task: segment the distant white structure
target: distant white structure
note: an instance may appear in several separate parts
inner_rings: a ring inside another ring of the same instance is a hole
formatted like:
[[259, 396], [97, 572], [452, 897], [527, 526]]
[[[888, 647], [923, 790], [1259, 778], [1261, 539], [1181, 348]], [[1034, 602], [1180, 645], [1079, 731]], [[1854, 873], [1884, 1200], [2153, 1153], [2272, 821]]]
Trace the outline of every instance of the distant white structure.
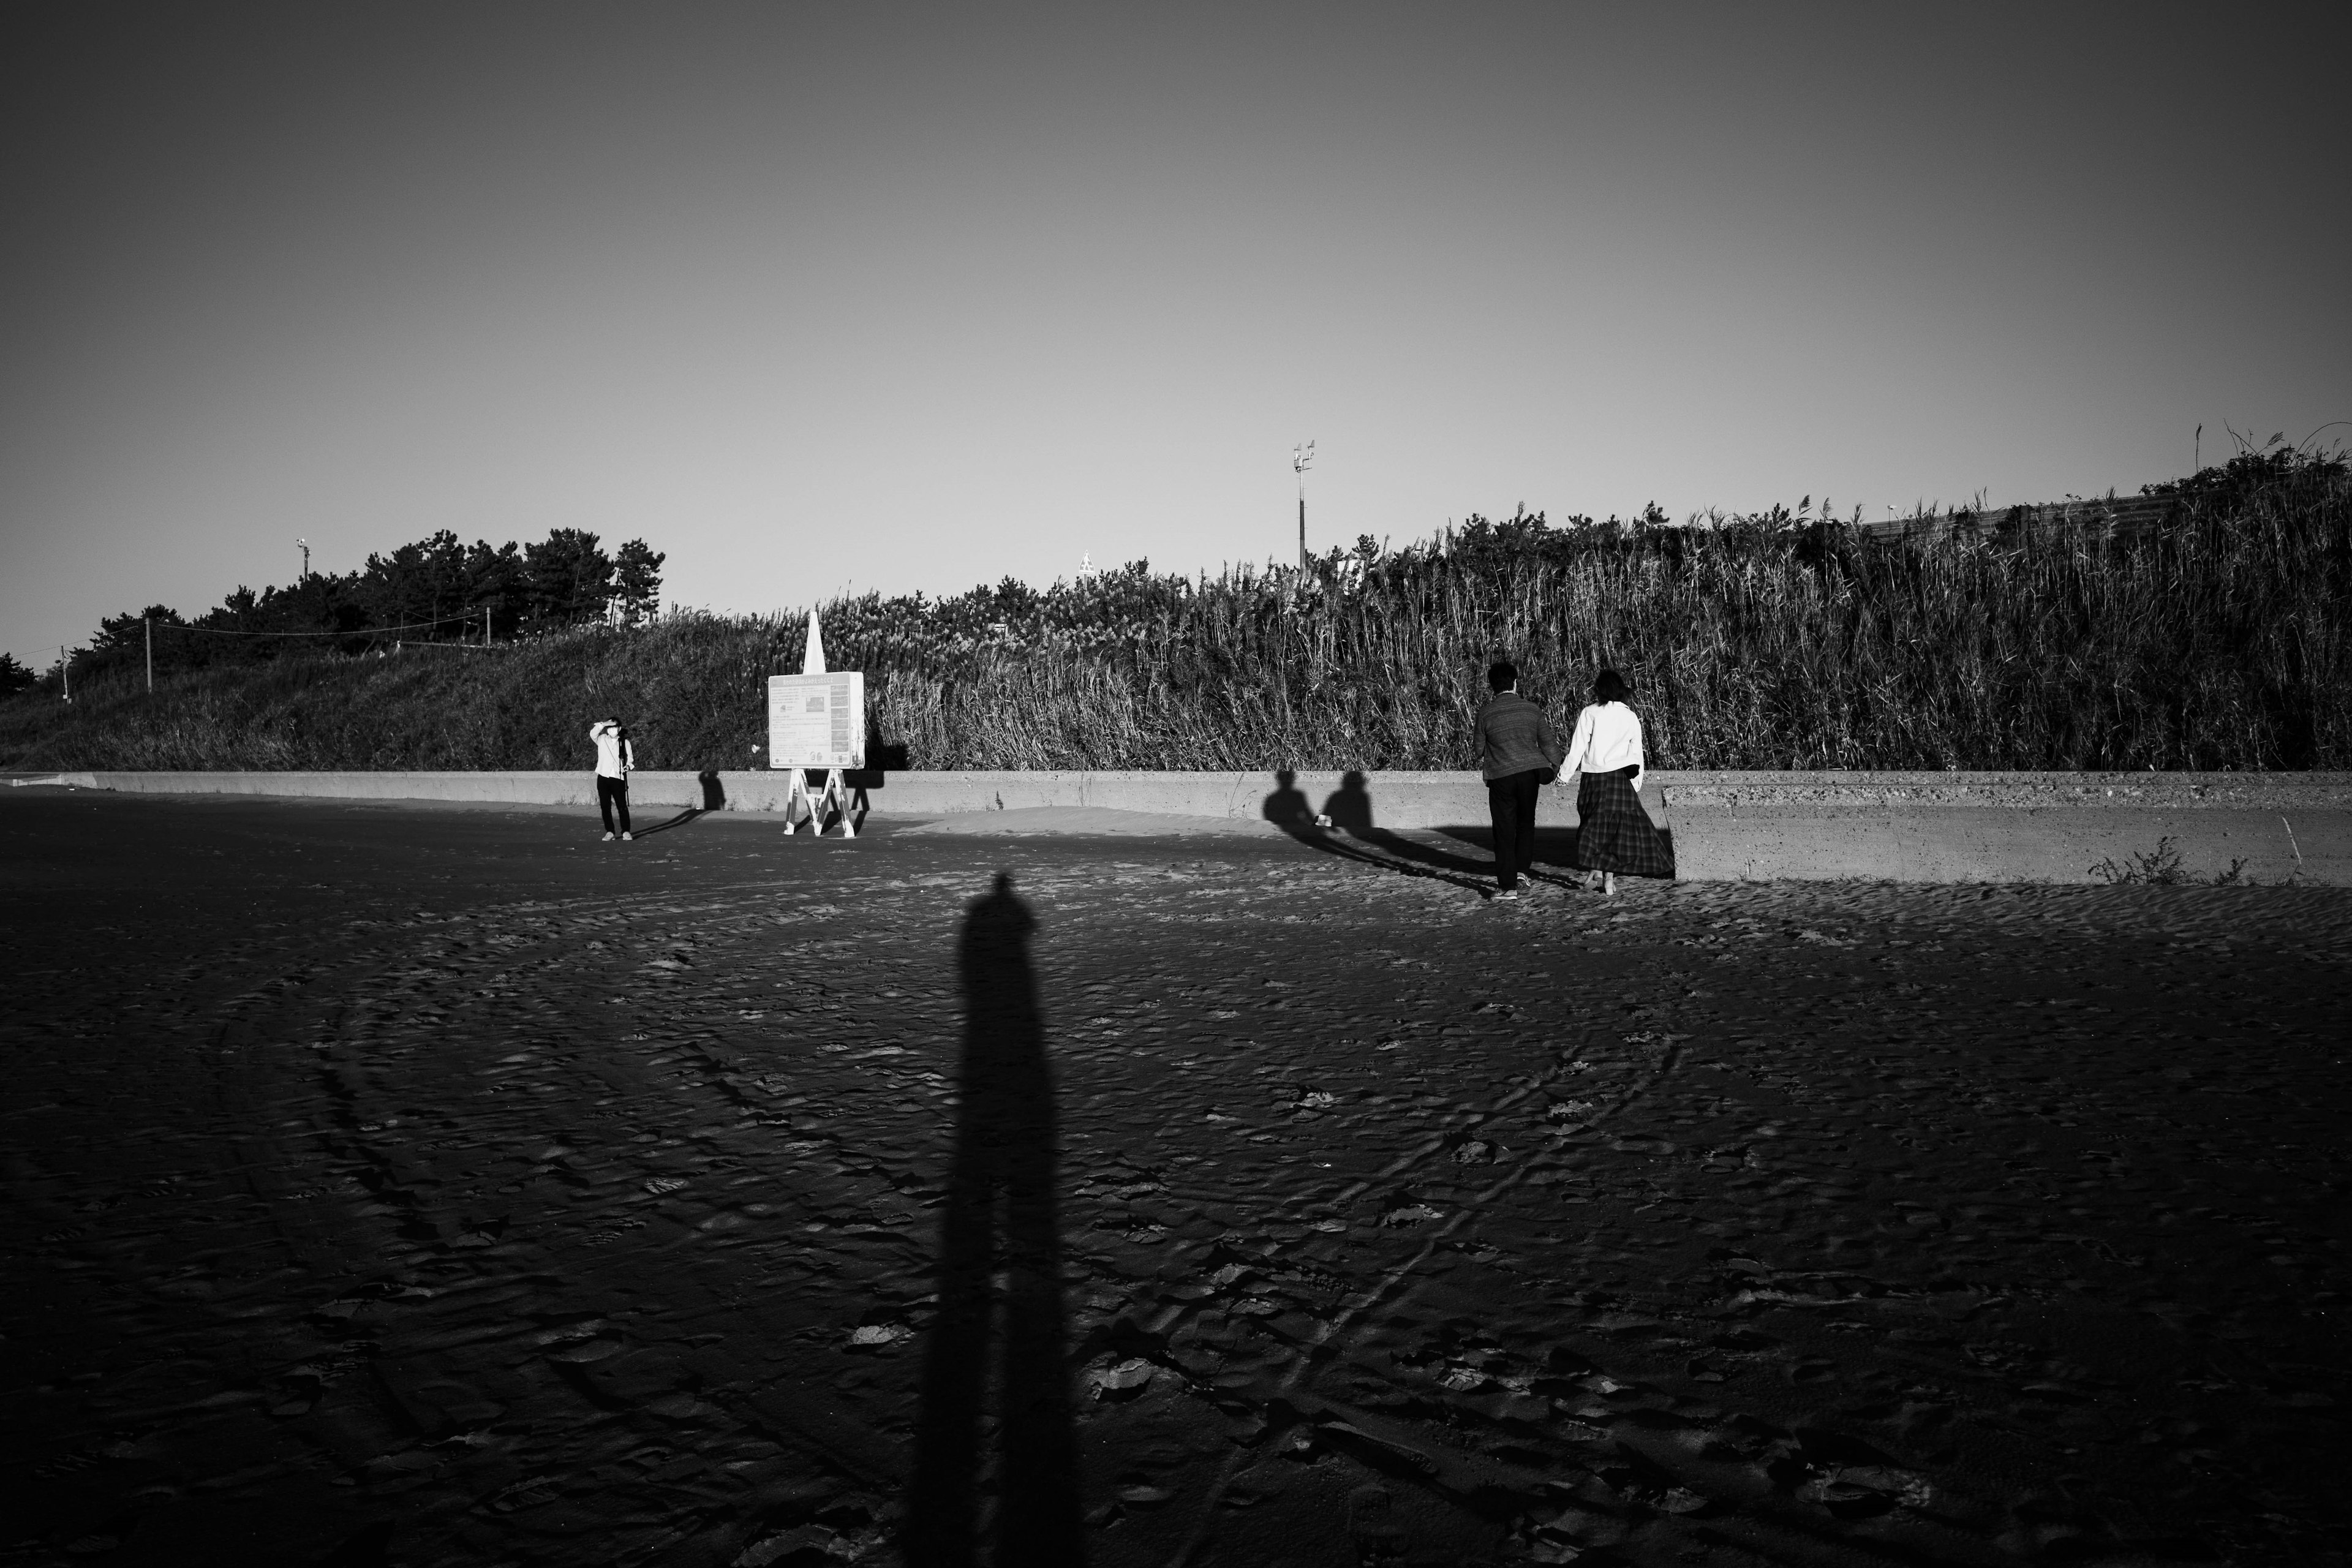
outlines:
[[[830, 672], [824, 649], [818, 615], [811, 608], [802, 675], [775, 675], [768, 678], [769, 766], [791, 771], [782, 811], [786, 834], [793, 833], [803, 817], [814, 835], [822, 836], [828, 815], [835, 816], [845, 837], [856, 837], [854, 797], [845, 770], [864, 767], [865, 727], [862, 671]], [[824, 784], [815, 795], [807, 790], [804, 770], [824, 769]]]
[[1095, 569], [1092, 566], [1090, 552], [1083, 554], [1077, 574], [1082, 579], [1093, 574]]

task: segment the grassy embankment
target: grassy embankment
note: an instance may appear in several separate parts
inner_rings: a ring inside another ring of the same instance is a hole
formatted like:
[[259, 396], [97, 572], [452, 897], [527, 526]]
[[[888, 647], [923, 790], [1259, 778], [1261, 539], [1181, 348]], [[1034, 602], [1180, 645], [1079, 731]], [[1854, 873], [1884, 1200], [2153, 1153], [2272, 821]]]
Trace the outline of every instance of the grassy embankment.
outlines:
[[[1239, 570], [1196, 581], [1126, 569], [1035, 594], [1013, 583], [945, 601], [845, 599], [821, 606], [834, 667], [866, 669], [876, 760], [916, 768], [1454, 768], [1470, 764], [1469, 722], [1490, 657], [1516, 658], [1528, 690], [1567, 716], [1600, 664], [1630, 676], [1657, 765], [1692, 768], [2352, 769], [2352, 491], [2342, 463], [2253, 454], [2172, 487], [2165, 521], [2121, 537], [1959, 514], [1893, 539], [1786, 511], [1695, 527], [1480, 522], [1397, 553], [1327, 558], [1309, 574]], [[580, 768], [591, 716], [616, 709], [633, 724], [646, 767], [739, 767], [753, 763], [764, 729], [763, 678], [798, 669], [805, 617], [681, 615], [636, 631], [584, 630], [485, 649], [411, 647], [394, 657], [309, 656], [160, 674], [152, 698], [133, 669], [81, 680], [70, 708], [38, 691], [0, 703], [0, 768]]]

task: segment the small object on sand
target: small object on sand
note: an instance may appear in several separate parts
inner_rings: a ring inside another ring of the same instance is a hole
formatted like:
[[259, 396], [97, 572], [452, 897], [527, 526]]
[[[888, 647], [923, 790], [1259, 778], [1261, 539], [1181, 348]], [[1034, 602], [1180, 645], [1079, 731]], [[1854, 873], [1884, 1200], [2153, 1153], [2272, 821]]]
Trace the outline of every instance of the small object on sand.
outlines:
[[1113, 1365], [1088, 1370], [1083, 1376], [1089, 1391], [1096, 1398], [1140, 1389], [1150, 1382], [1155, 1369], [1150, 1361], [1138, 1358], [1122, 1361]]

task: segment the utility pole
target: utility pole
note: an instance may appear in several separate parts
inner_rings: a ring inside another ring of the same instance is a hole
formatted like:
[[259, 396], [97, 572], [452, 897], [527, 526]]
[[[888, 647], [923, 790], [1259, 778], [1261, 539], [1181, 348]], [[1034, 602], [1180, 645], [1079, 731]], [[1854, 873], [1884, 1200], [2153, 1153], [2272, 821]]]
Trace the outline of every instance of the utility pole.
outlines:
[[1304, 476], [1311, 465], [1314, 457], [1315, 442], [1309, 439], [1302, 446], [1294, 446], [1294, 471], [1298, 477], [1298, 564], [1302, 574], [1307, 571], [1308, 560], [1307, 546]]
[[60, 645], [60, 670], [64, 701], [69, 705], [71, 700], [70, 693], [69, 665], [67, 647]]
[[301, 552], [301, 568], [298, 582], [307, 579], [310, 574], [310, 548], [306, 540], [298, 538], [296, 542]]
[[148, 694], [152, 696], [153, 685], [152, 675], [152, 617], [143, 617], [145, 635], [146, 651], [146, 686]]

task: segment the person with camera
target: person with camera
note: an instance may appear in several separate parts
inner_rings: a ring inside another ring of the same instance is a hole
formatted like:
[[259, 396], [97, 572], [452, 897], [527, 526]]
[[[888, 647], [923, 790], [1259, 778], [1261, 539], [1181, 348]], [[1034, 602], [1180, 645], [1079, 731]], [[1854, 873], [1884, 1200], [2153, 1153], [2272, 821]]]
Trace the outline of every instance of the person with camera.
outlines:
[[588, 734], [597, 752], [595, 786], [604, 829], [604, 841], [614, 841], [616, 812], [619, 840], [633, 841], [628, 805], [628, 775], [635, 767], [631, 740], [616, 715], [594, 721]]

